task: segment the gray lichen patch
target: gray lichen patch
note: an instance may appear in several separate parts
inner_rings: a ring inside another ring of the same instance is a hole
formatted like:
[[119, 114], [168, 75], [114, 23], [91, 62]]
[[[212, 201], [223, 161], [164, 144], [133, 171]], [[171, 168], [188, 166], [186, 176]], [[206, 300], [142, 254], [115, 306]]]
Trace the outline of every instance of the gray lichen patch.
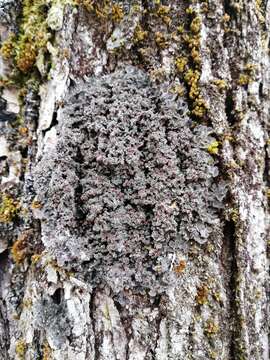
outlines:
[[218, 173], [217, 160], [207, 152], [207, 146], [215, 140], [211, 135], [212, 129], [203, 125], [196, 125], [188, 118], [188, 105], [171, 94], [160, 95], [159, 89], [152, 86], [147, 74], [133, 67], [126, 67], [112, 74], [97, 78], [92, 78], [76, 87], [67, 98], [58, 126], [58, 142], [55, 148], [42, 156], [35, 169], [35, 186], [39, 201], [44, 205], [42, 211], [42, 235], [45, 246], [56, 258], [59, 264], [68, 268], [82, 265], [87, 266], [89, 278], [94, 284], [104, 280], [116, 291], [129, 287], [152, 288], [157, 279], [159, 284], [155, 290], [159, 292], [175, 278], [171, 269], [171, 260], [174, 252], [182, 248], [184, 242], [195, 241], [202, 244], [221, 235], [222, 225], [218, 215], [223, 204], [226, 188], [225, 183], [217, 180]]

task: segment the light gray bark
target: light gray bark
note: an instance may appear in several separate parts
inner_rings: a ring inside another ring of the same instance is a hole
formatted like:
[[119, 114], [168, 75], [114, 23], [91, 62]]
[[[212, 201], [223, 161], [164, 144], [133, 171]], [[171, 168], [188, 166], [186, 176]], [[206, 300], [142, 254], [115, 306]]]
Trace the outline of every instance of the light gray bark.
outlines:
[[[0, 21], [2, 52], [0, 63], [1, 86], [0, 133], [1, 194], [0, 223], [0, 359], [22, 359], [133, 360], [150, 359], [165, 360], [208, 359], [269, 360], [268, 271], [270, 175], [269, 109], [270, 105], [269, 49], [270, 4], [267, 0], [147, 1], [82, 1], [52, 0], [24, 1], [0, 0]], [[33, 27], [35, 32], [46, 30], [46, 41], [37, 47], [36, 40], [27, 38], [26, 43], [34, 46], [35, 57], [32, 65], [28, 67], [28, 57], [21, 50], [27, 30]], [[36, 7], [43, 5], [42, 16], [35, 18]], [[11, 56], [7, 44], [11, 32], [15, 34], [11, 44]], [[37, 27], [33, 25], [37, 19], [42, 23]]]

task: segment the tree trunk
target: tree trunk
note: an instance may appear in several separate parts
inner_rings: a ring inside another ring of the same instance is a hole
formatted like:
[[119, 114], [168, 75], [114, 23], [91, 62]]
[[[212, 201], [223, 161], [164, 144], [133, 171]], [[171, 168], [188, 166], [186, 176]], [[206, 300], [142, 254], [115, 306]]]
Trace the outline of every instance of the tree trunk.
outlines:
[[0, 68], [0, 170], [1, 180], [0, 237], [0, 359], [111, 360], [174, 359], [269, 360], [268, 331], [269, 315], [267, 311], [270, 177], [269, 110], [270, 106], [269, 47], [270, 3], [266, 0], [206, 0], [182, 1], [138, 0], [134, 1], [84, 0], [0, 0], [1, 51]]

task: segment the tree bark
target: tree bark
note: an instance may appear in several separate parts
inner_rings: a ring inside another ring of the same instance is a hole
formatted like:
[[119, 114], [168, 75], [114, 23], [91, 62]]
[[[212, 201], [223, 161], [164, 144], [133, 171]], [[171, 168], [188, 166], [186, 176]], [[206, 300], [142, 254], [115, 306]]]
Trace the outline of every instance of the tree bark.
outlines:
[[269, 233], [270, 166], [269, 110], [270, 106], [269, 45], [270, 3], [266, 0], [123, 1], [57, 0], [0, 0], [1, 55], [0, 62], [0, 170], [1, 180], [0, 237], [0, 359], [111, 360], [174, 359], [269, 360], [268, 259]]

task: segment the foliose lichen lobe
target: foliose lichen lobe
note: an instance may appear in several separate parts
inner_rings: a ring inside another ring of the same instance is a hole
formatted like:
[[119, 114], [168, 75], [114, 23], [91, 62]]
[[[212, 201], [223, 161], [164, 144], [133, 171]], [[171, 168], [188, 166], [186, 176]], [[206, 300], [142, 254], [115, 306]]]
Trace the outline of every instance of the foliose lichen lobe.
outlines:
[[[174, 253], [180, 250], [185, 242], [195, 241], [202, 244], [220, 234], [222, 226], [218, 216], [226, 191], [226, 183], [215, 181], [218, 174], [217, 160], [207, 150], [207, 146], [215, 140], [211, 135], [212, 129], [203, 125], [195, 125], [189, 118], [187, 104], [173, 94], [161, 94], [158, 88], [152, 85], [146, 73], [131, 66], [99, 78], [92, 78], [78, 86], [67, 98], [58, 125], [58, 142], [54, 150], [44, 155], [35, 168], [35, 185], [39, 201], [44, 204], [42, 225], [43, 241], [48, 250], [55, 256], [59, 264], [69, 267], [87, 265], [87, 272], [93, 283], [106, 280], [115, 290], [139, 285], [143, 288], [152, 288], [156, 279], [160, 279], [157, 291], [174, 279], [171, 271], [171, 260]], [[120, 277], [123, 283], [117, 282]]]

